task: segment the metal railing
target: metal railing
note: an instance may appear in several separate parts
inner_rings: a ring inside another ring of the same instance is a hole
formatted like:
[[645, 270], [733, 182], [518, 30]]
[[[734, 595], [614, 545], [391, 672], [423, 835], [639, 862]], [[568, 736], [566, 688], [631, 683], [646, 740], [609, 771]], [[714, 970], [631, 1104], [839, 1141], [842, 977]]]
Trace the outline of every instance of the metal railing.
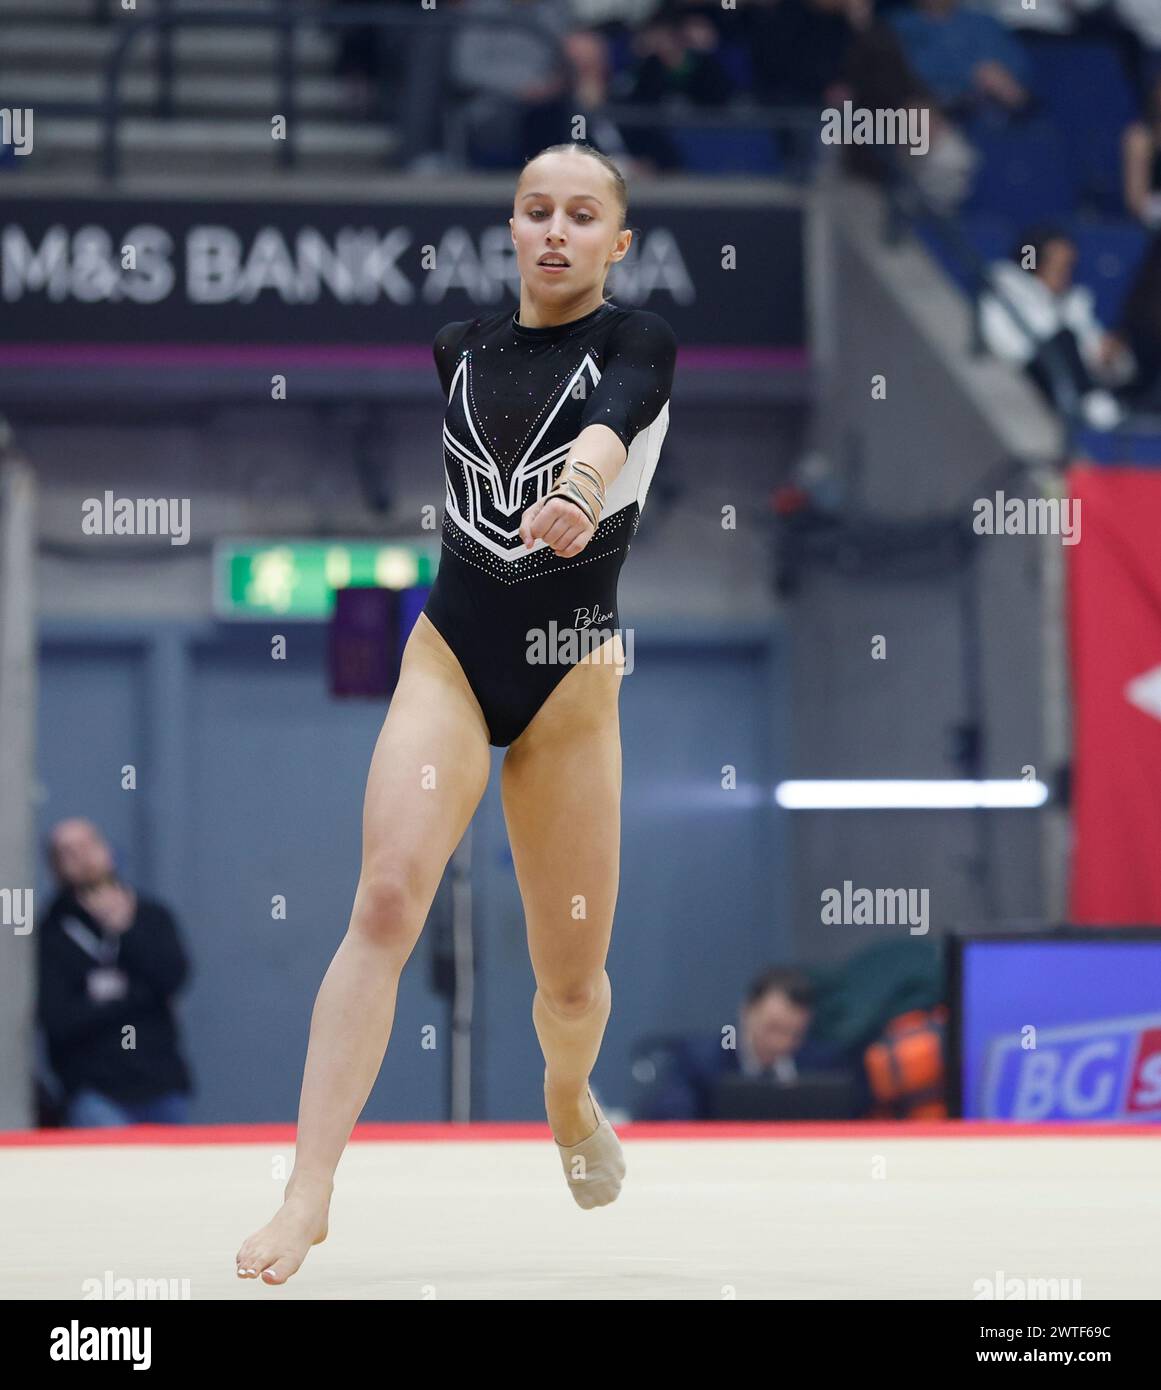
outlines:
[[[286, 118], [285, 138], [279, 140], [278, 161], [288, 170], [298, 163], [297, 95], [298, 67], [295, 41], [301, 28], [397, 30], [448, 30], [450, 39], [466, 25], [527, 30], [544, 41], [550, 63], [565, 67], [564, 47], [557, 33], [530, 15], [469, 15], [433, 10], [420, 15], [345, 6], [322, 9], [284, 0], [274, 9], [228, 10], [224, 9], [176, 10], [171, 0], [158, 0], [160, 11], [128, 21], [111, 49], [104, 77], [102, 167], [105, 179], [115, 182], [121, 170], [121, 123], [125, 113], [120, 86], [129, 57], [144, 35], [156, 32], [157, 97], [154, 110], [161, 119], [175, 114], [176, 63], [173, 40], [176, 30], [199, 28], [245, 29], [252, 28], [276, 31], [278, 39], [274, 61], [279, 113]], [[764, 130], [791, 136], [798, 165], [806, 164], [812, 142], [802, 136], [818, 136], [818, 111], [794, 107], [771, 107], [744, 98], [725, 108], [704, 108], [676, 99], [654, 108], [622, 103], [603, 105], [593, 116], [630, 128]], [[449, 113], [454, 141], [464, 148], [466, 130]]]

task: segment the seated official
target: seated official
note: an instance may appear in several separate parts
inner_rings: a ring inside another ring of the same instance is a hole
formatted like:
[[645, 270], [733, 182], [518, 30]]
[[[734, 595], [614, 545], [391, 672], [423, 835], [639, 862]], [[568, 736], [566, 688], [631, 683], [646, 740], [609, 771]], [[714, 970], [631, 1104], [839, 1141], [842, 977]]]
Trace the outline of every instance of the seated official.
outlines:
[[658, 1074], [647, 1081], [634, 1112], [634, 1120], [705, 1120], [715, 1116], [715, 1089], [724, 1076], [739, 1075], [791, 1084], [810, 1072], [846, 1071], [861, 1082], [862, 1070], [845, 1049], [807, 1038], [813, 1014], [814, 989], [806, 973], [791, 967], [774, 967], [764, 972], [750, 985], [734, 1035], [669, 1039], [661, 1056], [652, 1059]]

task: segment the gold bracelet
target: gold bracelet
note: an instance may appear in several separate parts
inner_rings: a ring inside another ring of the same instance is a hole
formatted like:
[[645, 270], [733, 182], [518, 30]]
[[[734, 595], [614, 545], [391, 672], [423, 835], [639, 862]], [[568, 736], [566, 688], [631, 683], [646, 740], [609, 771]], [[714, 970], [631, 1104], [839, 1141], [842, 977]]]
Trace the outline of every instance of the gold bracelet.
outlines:
[[[595, 468], [583, 462], [575, 460], [564, 468], [547, 497], [559, 496], [574, 503], [584, 512], [594, 529], [598, 526], [600, 514], [605, 504], [605, 486], [602, 478]], [[572, 472], [565, 476], [566, 471], [571, 468]]]

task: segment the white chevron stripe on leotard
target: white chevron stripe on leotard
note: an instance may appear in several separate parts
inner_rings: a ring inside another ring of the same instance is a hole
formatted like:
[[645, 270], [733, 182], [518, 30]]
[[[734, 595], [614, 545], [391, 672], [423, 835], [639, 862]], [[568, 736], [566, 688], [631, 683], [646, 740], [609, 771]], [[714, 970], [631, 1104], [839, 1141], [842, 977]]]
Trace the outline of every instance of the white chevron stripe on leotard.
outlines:
[[[534, 452], [565, 402], [586, 373], [595, 387], [602, 375], [589, 353], [562, 388], [553, 406], [506, 482], [499, 464], [483, 440], [470, 395], [470, 352], [458, 363], [449, 392], [449, 402], [457, 391], [472, 438], [471, 444], [459, 439], [445, 424], [443, 434], [449, 469], [454, 458], [463, 470], [467, 513], [463, 514], [449, 473], [447, 477], [447, 515], [463, 532], [500, 559], [512, 564], [545, 547], [545, 542], [538, 540], [530, 552], [521, 545], [502, 544], [518, 537], [519, 525], [526, 503], [522, 500], [529, 481], [535, 481], [533, 500], [543, 497], [551, 487], [553, 470], [567, 455], [574, 441], [569, 440], [538, 456]], [[652, 424], [633, 438], [624, 466], [607, 490], [602, 522], [635, 503], [641, 507], [653, 474], [668, 421], [667, 403]], [[484, 514], [486, 505], [507, 519], [505, 524], [488, 519]]]

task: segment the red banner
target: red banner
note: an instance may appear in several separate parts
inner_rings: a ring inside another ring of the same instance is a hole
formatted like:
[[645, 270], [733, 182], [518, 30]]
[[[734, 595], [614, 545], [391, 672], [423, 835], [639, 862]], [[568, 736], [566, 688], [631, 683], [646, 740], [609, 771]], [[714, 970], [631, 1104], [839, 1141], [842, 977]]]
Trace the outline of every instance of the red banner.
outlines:
[[1161, 470], [1078, 466], [1070, 470], [1069, 494], [1080, 501], [1080, 542], [1068, 547], [1068, 584], [1074, 711], [1073, 808], [1074, 839], [1070, 901], [1070, 920], [1083, 924], [1130, 925], [1161, 923]]

